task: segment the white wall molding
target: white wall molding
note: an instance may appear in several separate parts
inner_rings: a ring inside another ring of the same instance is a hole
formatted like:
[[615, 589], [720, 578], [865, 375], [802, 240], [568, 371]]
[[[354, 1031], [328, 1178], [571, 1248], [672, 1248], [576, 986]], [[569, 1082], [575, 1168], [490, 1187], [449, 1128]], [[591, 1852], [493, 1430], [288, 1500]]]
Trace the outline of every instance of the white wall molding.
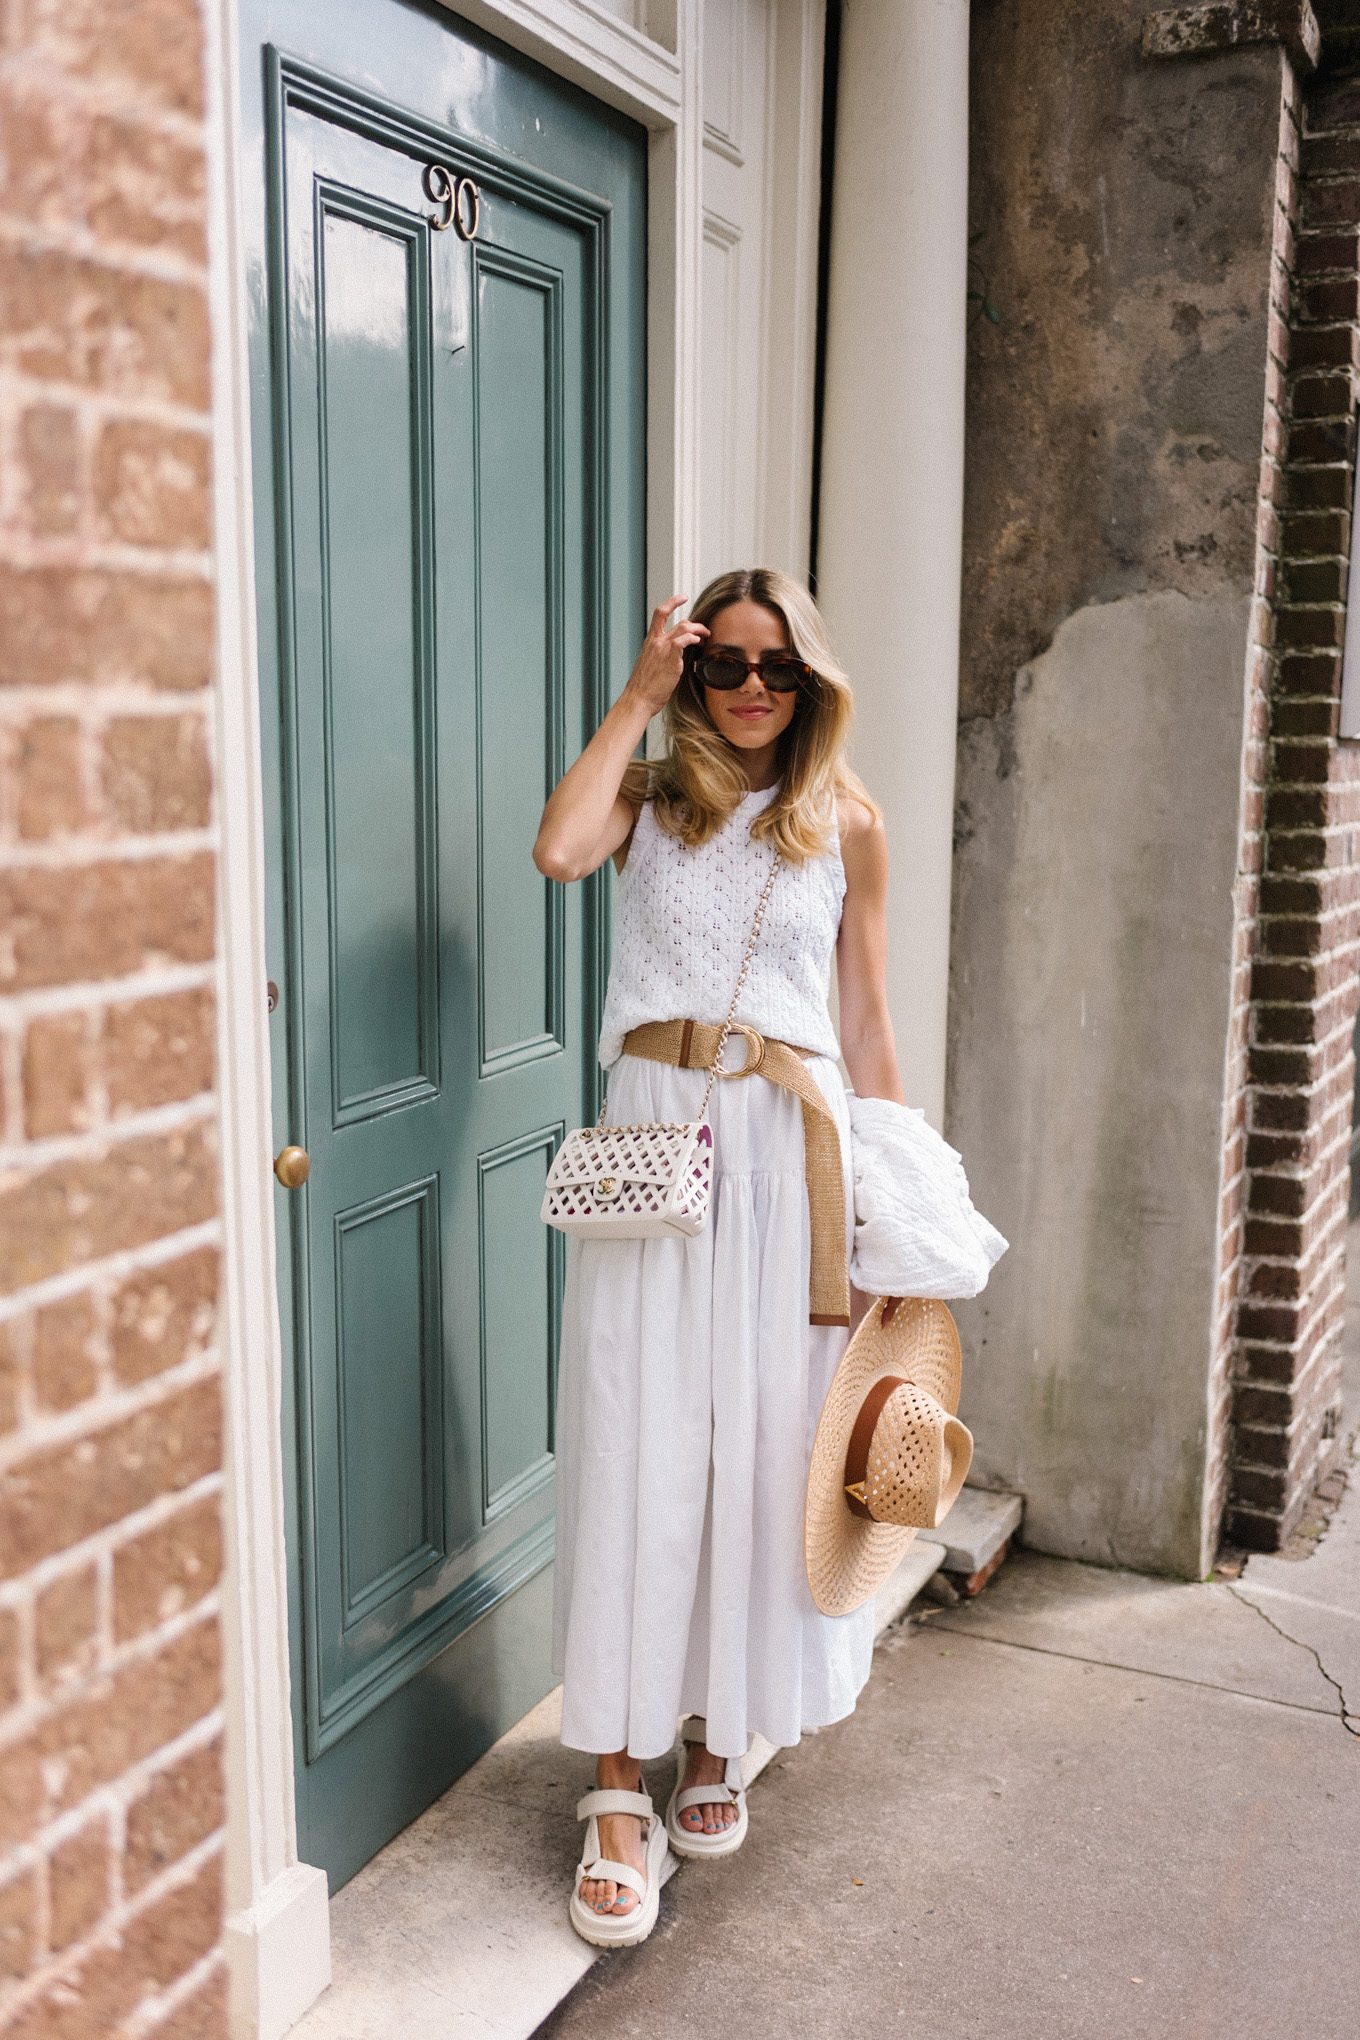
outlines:
[[968, 0], [902, 6], [901, 0], [853, 0], [843, 9], [833, 188], [819, 546], [819, 597], [857, 696], [856, 752], [867, 783], [886, 809], [891, 861], [888, 993], [908, 1095], [940, 1127], [944, 1104], [962, 548], [968, 165]]
[[704, 52], [703, 194], [705, 247], [702, 336], [701, 578], [739, 565], [770, 564], [805, 578], [809, 563], [820, 172], [820, 129], [825, 0], [725, 0], [709, 7]]
[[651, 125], [675, 124], [681, 117], [684, 100], [684, 40], [692, 0], [678, 0], [674, 8], [649, 12], [649, 32], [586, 0], [440, 0], [450, 12], [486, 30], [602, 100]]
[[767, 17], [766, 130], [763, 140], [765, 238], [759, 296], [761, 375], [755, 473], [757, 551], [761, 560], [805, 579], [810, 562], [822, 118], [825, 0], [771, 0]]
[[[275, 1280], [269, 1048], [265, 991], [265, 868], [254, 584], [248, 371], [239, 183], [238, 23], [235, 0], [217, 0], [207, 20], [210, 294], [213, 331], [215, 542], [217, 573], [216, 795], [220, 838], [218, 1035], [224, 1260], [221, 1333], [227, 1425], [225, 1505], [224, 1678], [228, 1820], [226, 1907], [232, 2034], [276, 2040], [330, 1979], [326, 1873], [297, 1861], [288, 1646], [281, 1419], [283, 1371]], [[287, 1936], [288, 1959], [279, 1960], [280, 1933]]]

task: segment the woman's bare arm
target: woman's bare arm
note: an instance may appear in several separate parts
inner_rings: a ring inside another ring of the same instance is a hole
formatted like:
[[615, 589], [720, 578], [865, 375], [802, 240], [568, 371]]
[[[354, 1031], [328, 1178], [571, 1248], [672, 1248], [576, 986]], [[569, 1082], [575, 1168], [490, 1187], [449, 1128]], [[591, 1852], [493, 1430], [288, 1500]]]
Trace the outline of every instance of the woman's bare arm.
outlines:
[[709, 636], [705, 625], [684, 621], [668, 630], [669, 615], [689, 598], [677, 595], [657, 607], [636, 664], [621, 695], [609, 708], [592, 738], [558, 783], [545, 806], [532, 852], [535, 866], [548, 877], [567, 883], [592, 873], [627, 841], [636, 819], [636, 808], [619, 792], [623, 777], [650, 719], [664, 707], [682, 676], [684, 648]]
[[[885, 825], [857, 801], [850, 801], [841, 846], [847, 881], [837, 946], [839, 1032], [843, 1056], [856, 1094], [906, 1104], [886, 992], [888, 854]], [[852, 1285], [851, 1324], [857, 1326], [871, 1300]], [[884, 1303], [883, 1320], [889, 1323], [901, 1300], [890, 1297]]]
[[906, 1103], [886, 991], [888, 853], [885, 825], [858, 801], [850, 800], [841, 844], [847, 884], [836, 951], [840, 1042], [855, 1093]]

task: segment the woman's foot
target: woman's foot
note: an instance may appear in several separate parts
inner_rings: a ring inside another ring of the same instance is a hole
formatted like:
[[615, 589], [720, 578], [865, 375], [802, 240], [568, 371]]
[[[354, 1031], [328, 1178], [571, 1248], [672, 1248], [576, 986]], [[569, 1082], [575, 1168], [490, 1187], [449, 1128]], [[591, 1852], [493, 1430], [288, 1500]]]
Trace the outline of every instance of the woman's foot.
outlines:
[[[739, 1819], [739, 1809], [729, 1801], [716, 1800], [711, 1803], [698, 1803], [687, 1808], [676, 1817], [679, 1826], [690, 1832], [710, 1834], [719, 1834]], [[722, 1783], [728, 1760], [712, 1754], [702, 1743], [686, 1743], [687, 1759], [681, 1790], [691, 1786]]]
[[[628, 1814], [604, 1814], [597, 1817], [601, 1856], [627, 1865], [646, 1875], [646, 1860], [643, 1843], [643, 1822], [640, 1816]], [[579, 1887], [583, 1903], [592, 1910], [621, 1917], [633, 1911], [642, 1902], [634, 1891], [611, 1880], [584, 1878]], [[645, 1790], [637, 1760], [624, 1751], [597, 1758], [596, 1785], [604, 1789]]]

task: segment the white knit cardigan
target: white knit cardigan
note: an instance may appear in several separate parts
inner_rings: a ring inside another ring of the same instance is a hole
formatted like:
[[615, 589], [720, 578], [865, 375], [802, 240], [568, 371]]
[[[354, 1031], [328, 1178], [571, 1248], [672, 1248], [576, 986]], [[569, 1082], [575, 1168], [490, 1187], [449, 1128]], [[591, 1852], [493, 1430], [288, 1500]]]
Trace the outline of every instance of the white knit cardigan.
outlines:
[[947, 1300], [975, 1296], [985, 1287], [991, 1270], [1010, 1243], [972, 1204], [962, 1157], [927, 1121], [923, 1109], [849, 1093], [855, 1229], [849, 1272], [854, 1285], [865, 1294], [933, 1297]]

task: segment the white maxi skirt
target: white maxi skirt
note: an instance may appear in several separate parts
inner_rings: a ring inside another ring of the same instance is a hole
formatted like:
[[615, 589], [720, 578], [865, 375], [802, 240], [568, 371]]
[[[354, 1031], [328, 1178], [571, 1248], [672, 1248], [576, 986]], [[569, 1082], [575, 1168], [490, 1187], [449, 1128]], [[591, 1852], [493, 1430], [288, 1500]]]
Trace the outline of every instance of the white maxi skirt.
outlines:
[[[846, 1328], [808, 1324], [810, 1239], [801, 1102], [789, 1091], [756, 1075], [716, 1083], [709, 1107], [716, 1165], [708, 1222], [697, 1236], [599, 1241], [568, 1235], [557, 1403], [557, 1554], [554, 1589], [553, 1664], [563, 1683], [562, 1743], [589, 1753], [623, 1750], [647, 1760], [671, 1750], [681, 1714], [705, 1716], [709, 1749], [723, 1757], [744, 1755], [754, 1733], [781, 1747], [850, 1713], [869, 1673], [874, 1636], [873, 1600], [844, 1617], [820, 1613], [807, 1586], [803, 1549], [804, 1494], [812, 1440], [826, 1390], [848, 1340]], [[624, 1054], [609, 1072], [610, 1122], [693, 1119], [706, 1074]], [[849, 1116], [838, 1063], [825, 1056], [806, 1061], [832, 1107], [840, 1134], [849, 1248], [854, 1225]]]

